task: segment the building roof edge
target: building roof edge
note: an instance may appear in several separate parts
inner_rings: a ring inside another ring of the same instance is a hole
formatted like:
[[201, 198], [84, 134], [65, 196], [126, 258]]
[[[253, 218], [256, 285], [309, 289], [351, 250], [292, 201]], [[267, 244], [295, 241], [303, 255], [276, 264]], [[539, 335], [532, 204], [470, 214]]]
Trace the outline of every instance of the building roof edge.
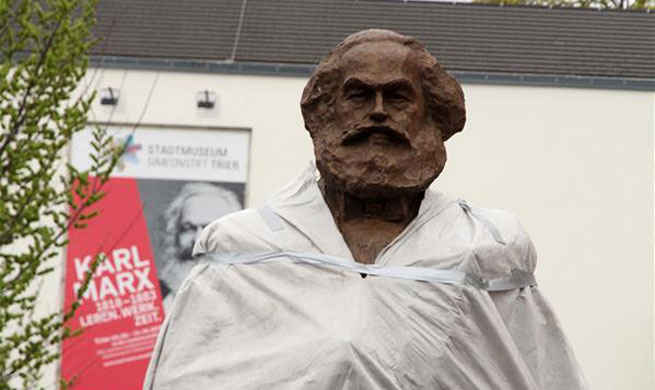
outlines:
[[[164, 58], [116, 56], [91, 56], [91, 67], [97, 67], [146, 70], [156, 70], [207, 73], [292, 77], [308, 77], [313, 71], [316, 65], [308, 64], [273, 63], [263, 62], [236, 62], [228, 60], [221, 61], [172, 58], [168, 59]], [[452, 70], [451, 72], [461, 83], [561, 87], [576, 87], [583, 88], [655, 91], [655, 78], [640, 78], [566, 75], [558, 74], [508, 73], [465, 71]]]

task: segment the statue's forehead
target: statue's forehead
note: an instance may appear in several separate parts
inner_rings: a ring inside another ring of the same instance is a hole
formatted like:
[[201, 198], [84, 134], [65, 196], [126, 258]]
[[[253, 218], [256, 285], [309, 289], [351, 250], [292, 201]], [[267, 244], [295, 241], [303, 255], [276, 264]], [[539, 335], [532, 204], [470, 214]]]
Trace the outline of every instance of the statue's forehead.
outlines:
[[376, 41], [372, 42], [367, 42], [356, 45], [349, 49], [341, 56], [340, 65], [344, 81], [352, 76], [366, 82], [377, 83], [381, 83], [400, 78], [406, 78], [413, 79], [418, 76], [418, 64], [410, 48], [397, 42], [389, 41]]

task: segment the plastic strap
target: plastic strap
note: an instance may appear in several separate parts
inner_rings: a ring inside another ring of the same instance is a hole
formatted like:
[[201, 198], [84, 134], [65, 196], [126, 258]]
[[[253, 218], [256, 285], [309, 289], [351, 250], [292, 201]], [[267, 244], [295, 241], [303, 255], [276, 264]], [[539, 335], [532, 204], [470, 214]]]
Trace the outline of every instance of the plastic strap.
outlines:
[[493, 237], [496, 242], [500, 244], [505, 245], [506, 243], [497, 227], [487, 218], [476, 209], [467, 204], [466, 201], [460, 199], [456, 202], [468, 213], [474, 217], [483, 224]]
[[353, 261], [329, 255], [314, 253], [284, 252], [264, 252], [249, 254], [219, 254], [215, 253], [205, 255], [209, 260], [225, 264], [244, 264], [282, 262], [317, 264], [325, 265], [341, 270], [363, 274], [456, 285], [466, 285], [489, 291], [504, 291], [537, 284], [532, 274], [514, 271], [511, 277], [488, 280], [465, 272], [452, 270], [440, 270], [422, 267], [402, 266], [385, 266], [361, 264]]
[[276, 232], [284, 229], [280, 218], [269, 206], [265, 205], [258, 208], [257, 207], [257, 211], [265, 222], [271, 231]]
[[518, 270], [513, 270], [511, 277], [491, 279], [487, 283], [486, 290], [492, 292], [507, 291], [537, 285], [534, 274]]

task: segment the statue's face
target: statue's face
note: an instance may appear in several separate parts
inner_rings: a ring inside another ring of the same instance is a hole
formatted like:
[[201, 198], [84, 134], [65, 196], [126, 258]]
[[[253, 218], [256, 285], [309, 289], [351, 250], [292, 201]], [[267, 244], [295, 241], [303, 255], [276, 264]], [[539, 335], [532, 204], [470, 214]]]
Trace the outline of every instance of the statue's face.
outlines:
[[389, 197], [422, 191], [436, 178], [443, 168], [446, 158], [445, 149], [438, 128], [427, 112], [421, 85], [420, 65], [415, 53], [403, 45], [388, 41], [359, 44], [348, 50], [340, 59], [341, 77], [338, 84], [332, 118], [313, 134], [317, 165], [327, 183], [338, 187], [358, 197]]

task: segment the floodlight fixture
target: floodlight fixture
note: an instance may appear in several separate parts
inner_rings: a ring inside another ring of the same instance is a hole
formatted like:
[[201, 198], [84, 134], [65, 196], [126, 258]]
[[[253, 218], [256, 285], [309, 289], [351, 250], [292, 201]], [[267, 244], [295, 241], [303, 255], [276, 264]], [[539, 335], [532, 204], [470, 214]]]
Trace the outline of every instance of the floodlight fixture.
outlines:
[[196, 98], [197, 106], [198, 108], [213, 109], [215, 106], [216, 98], [216, 94], [212, 91], [206, 90], [197, 92]]
[[101, 105], [117, 105], [119, 98], [120, 94], [120, 90], [110, 87], [101, 90], [101, 97], [100, 101]]

